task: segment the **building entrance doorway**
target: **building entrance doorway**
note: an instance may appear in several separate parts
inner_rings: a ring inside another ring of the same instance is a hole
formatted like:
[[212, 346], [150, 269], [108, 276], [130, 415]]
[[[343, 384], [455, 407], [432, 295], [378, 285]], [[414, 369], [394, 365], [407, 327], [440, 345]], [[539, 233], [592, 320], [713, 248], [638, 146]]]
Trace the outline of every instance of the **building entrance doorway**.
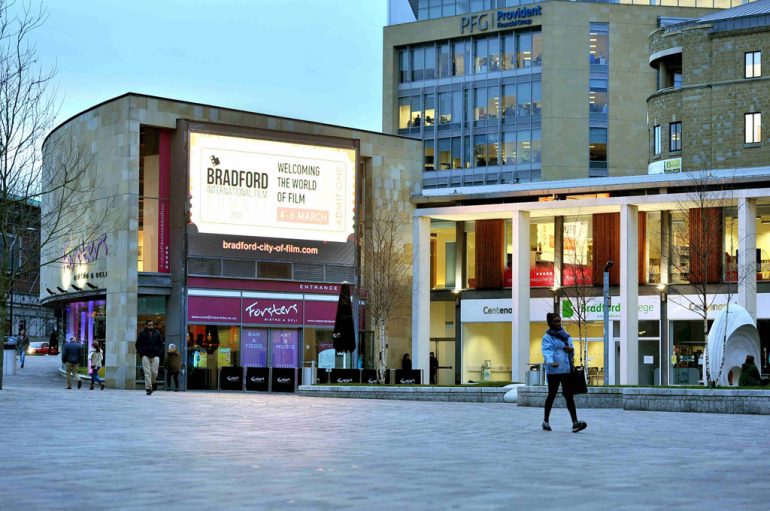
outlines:
[[[453, 338], [430, 338], [430, 351], [433, 352], [438, 360], [437, 385], [455, 385], [455, 339]], [[425, 374], [426, 378], [429, 382], [429, 374]]]

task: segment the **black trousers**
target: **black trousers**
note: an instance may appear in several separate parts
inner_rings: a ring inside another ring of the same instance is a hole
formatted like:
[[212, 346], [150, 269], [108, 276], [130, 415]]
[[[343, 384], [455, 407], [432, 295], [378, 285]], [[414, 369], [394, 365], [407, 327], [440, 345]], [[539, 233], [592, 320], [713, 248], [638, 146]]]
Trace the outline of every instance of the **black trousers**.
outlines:
[[176, 389], [180, 388], [179, 387], [179, 379], [178, 381], [179, 372], [172, 372], [167, 370], [166, 373], [166, 388], [170, 388], [170, 383], [172, 375], [173, 377]]
[[577, 415], [575, 403], [568, 383], [570, 374], [547, 374], [548, 388], [548, 394], [545, 402], [544, 415], [544, 421], [549, 422], [550, 413], [560, 385], [562, 388], [562, 393], [565, 399], [567, 407], [573, 422], [577, 421]]

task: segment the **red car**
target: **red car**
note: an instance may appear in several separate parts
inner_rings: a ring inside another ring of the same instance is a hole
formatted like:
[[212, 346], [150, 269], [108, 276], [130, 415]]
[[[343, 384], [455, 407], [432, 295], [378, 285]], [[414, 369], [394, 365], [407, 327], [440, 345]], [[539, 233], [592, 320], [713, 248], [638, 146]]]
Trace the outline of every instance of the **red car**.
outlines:
[[55, 355], [59, 353], [56, 349], [50, 350], [48, 342], [30, 342], [27, 351], [27, 355]]

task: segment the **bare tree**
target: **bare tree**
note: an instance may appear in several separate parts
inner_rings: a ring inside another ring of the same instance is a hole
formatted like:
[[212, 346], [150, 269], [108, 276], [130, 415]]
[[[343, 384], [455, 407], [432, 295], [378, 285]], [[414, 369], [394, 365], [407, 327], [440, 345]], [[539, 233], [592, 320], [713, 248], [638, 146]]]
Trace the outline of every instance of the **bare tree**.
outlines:
[[388, 356], [388, 324], [398, 306], [402, 306], [409, 295], [409, 287], [411, 272], [411, 262], [405, 239], [405, 229], [408, 224], [404, 219], [405, 213], [399, 210], [397, 204], [391, 203], [390, 205], [374, 208], [363, 239], [362, 286], [366, 292], [367, 309], [375, 335], [375, 343], [378, 355], [376, 364], [379, 383], [385, 382]]
[[[83, 222], [82, 218], [97, 191], [96, 173], [91, 171], [89, 153], [74, 142], [75, 138], [68, 130], [60, 130], [46, 142], [46, 152], [51, 154], [44, 166], [42, 151], [45, 138], [53, 127], [58, 111], [57, 92], [53, 84], [55, 69], [44, 70], [39, 66], [37, 52], [31, 40], [33, 34], [46, 20], [42, 8], [34, 8], [26, 3], [0, 0], [0, 268], [0, 339], [6, 336], [6, 307], [14, 282], [28, 272], [37, 273], [41, 265], [50, 264], [66, 258], [67, 252], [77, 250], [68, 240], [75, 239], [87, 244], [93, 235], [93, 223]], [[40, 232], [40, 238], [32, 243], [33, 248], [20, 250], [20, 239], [29, 238], [24, 232]]]
[[729, 253], [725, 260], [728, 285], [722, 285], [722, 254], [713, 247], [722, 247], [724, 238], [722, 216], [722, 208], [728, 203], [726, 190], [729, 180], [717, 179], [709, 171], [694, 172], [688, 184], [686, 198], [678, 202], [678, 208], [674, 213], [680, 218], [672, 222], [669, 261], [677, 279], [688, 284], [686, 288], [670, 287], [669, 299], [696, 313], [701, 318], [704, 338], [704, 362], [703, 377], [704, 385], [712, 386], [720, 379], [722, 366], [716, 374], [711, 374], [708, 356], [708, 313], [715, 305], [717, 291], [726, 291], [728, 306], [737, 289], [738, 284], [746, 279], [750, 272], [755, 271], [752, 259], [738, 267], [731, 255], [736, 253], [735, 247], [725, 247]]
[[563, 280], [560, 292], [566, 301], [563, 305], [563, 319], [577, 324], [578, 332], [578, 339], [581, 344], [578, 360], [585, 374], [587, 367], [588, 352], [587, 329], [590, 306], [597, 298], [593, 283], [592, 263], [589, 257], [588, 236], [588, 226], [576, 215], [571, 221], [565, 221], [563, 248]]

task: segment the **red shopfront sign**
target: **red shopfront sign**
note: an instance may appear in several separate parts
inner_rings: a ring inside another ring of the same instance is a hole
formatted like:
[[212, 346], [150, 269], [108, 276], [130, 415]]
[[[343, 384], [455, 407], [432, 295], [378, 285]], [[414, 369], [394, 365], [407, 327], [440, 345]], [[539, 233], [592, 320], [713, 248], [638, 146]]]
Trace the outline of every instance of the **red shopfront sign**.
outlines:
[[241, 299], [234, 297], [214, 297], [190, 296], [188, 299], [188, 321], [195, 323], [240, 323], [241, 317], [240, 311], [241, 303]]
[[303, 304], [302, 300], [287, 300], [264, 298], [244, 298], [242, 304], [242, 319], [244, 324], [269, 324], [292, 325], [303, 325]]
[[188, 301], [188, 321], [192, 323], [236, 324], [253, 325], [287, 325], [315, 327], [333, 327], [335, 322], [337, 305], [337, 301], [312, 301], [260, 298], [215, 297], [201, 296], [189, 296]]
[[307, 326], [329, 326], [333, 327], [335, 323], [338, 301], [306, 301], [305, 304], [304, 321]]

